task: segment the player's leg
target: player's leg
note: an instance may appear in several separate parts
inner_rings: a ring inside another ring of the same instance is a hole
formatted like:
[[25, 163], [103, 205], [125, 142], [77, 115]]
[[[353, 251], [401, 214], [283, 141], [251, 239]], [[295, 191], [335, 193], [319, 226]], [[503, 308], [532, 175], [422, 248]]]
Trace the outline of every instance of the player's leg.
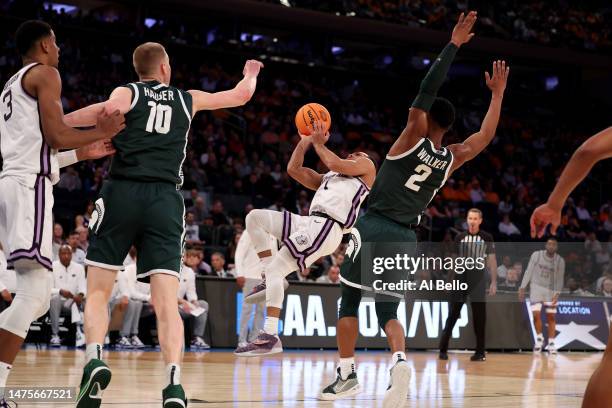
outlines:
[[456, 300], [449, 303], [449, 313], [446, 321], [444, 327], [440, 340], [439, 347], [439, 358], [442, 360], [448, 360], [448, 347], [451, 335], [454, 327], [456, 323], [460, 316], [461, 310], [464, 304], [463, 299], [456, 298]]
[[533, 320], [536, 333], [536, 338], [534, 346], [534, 352], [539, 352], [542, 350], [544, 339], [543, 335], [542, 318], [541, 320], [542, 302], [536, 302], [538, 303], [533, 303], [531, 308], [532, 310]]
[[610, 400], [610, 390], [612, 387], [612, 328], [611, 326], [607, 346], [600, 364], [592, 375], [587, 385], [582, 405], [582, 408], [608, 408]]
[[556, 307], [552, 305], [552, 302], [547, 302], [545, 305], [547, 321], [548, 331], [548, 343], [547, 350], [552, 354], [556, 354], [557, 352], [555, 343], [556, 329], [556, 322], [555, 318], [556, 314]]
[[471, 302], [473, 319], [474, 321], [474, 330], [476, 338], [476, 349], [474, 354], [471, 358], [472, 361], [486, 361], [485, 353], [486, 311], [486, 302], [477, 301], [479, 302]]

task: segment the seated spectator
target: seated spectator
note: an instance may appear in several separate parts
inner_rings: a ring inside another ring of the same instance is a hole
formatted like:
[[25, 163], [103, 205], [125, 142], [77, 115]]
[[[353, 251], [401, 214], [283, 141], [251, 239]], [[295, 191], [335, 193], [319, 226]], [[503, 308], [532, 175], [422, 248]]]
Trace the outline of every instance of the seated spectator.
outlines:
[[517, 291], [520, 287], [520, 271], [512, 265], [507, 271], [506, 278], [503, 284], [499, 285], [498, 288], [501, 291]]
[[231, 223], [229, 217], [224, 213], [223, 203], [219, 200], [215, 200], [212, 207], [210, 211], [210, 216], [213, 222], [213, 226], [226, 225], [230, 225]]
[[485, 197], [485, 193], [483, 189], [482, 189], [478, 180], [474, 180], [471, 185], [471, 187], [469, 193], [472, 204], [476, 204], [481, 202], [484, 201]]
[[603, 281], [601, 285], [601, 288], [600, 295], [606, 297], [612, 297], [612, 278], [606, 277]]
[[310, 268], [305, 268], [304, 270], [298, 271], [293, 272], [286, 277], [287, 281], [309, 282], [313, 282], [314, 280], [311, 275], [311, 273]]
[[195, 281], [195, 273], [190, 267], [185, 265], [181, 268], [179, 280], [178, 301], [179, 312], [183, 320], [191, 319], [192, 333], [190, 345], [192, 349], [208, 349], [211, 347], [203, 340], [209, 308], [208, 303], [203, 300], [199, 300], [197, 296]]
[[82, 265], [72, 261], [72, 248], [68, 245], [62, 245], [59, 250], [59, 260], [54, 262], [52, 274], [53, 283], [52, 287], [49, 314], [51, 325], [51, 333], [50, 346], [57, 347], [61, 346], [61, 340], [59, 336], [59, 321], [61, 315], [71, 316], [71, 321], [80, 321], [82, 324], [81, 314], [84, 309], [84, 298], [86, 290], [86, 282], [85, 271]]
[[575, 209], [576, 215], [579, 221], [588, 221], [592, 220], [590, 212], [585, 206], [585, 200], [580, 200], [578, 204]]
[[89, 230], [87, 227], [81, 226], [76, 229], [76, 231], [79, 235], [78, 242], [79, 249], [80, 248], [86, 255], [88, 250], [89, 244], [89, 238], [88, 234]]
[[512, 223], [508, 214], [504, 214], [502, 221], [499, 223], [498, 228], [500, 233], [505, 236], [509, 237], [516, 236], [520, 236], [520, 231], [516, 226], [514, 223]]
[[573, 296], [595, 296], [590, 292], [582, 287], [581, 286], [576, 279], [572, 278], [570, 278], [567, 282], [567, 286], [569, 294]]
[[84, 262], [86, 257], [86, 253], [79, 247], [79, 241], [80, 233], [75, 230], [70, 233], [67, 241], [68, 245], [72, 248], [72, 261], [84, 266]]
[[120, 337], [115, 346], [121, 349], [130, 349], [134, 347], [129, 337], [133, 331], [138, 332], [138, 327], [140, 316], [142, 309], [142, 302], [139, 309], [137, 304], [131, 300], [131, 296], [128, 273], [126, 273], [126, 270], [117, 272], [115, 283], [112, 290], [109, 303], [109, 315], [112, 319], [112, 312], [117, 309], [123, 313], [123, 317], [120, 330]]
[[316, 281], [318, 283], [324, 283], [339, 284], [340, 282], [340, 270], [339, 266], [333, 265], [328, 269], [327, 273], [319, 277]]
[[197, 273], [201, 275], [211, 275], [212, 273], [212, 269], [211, 265], [207, 263], [204, 259], [205, 256], [203, 247], [200, 249], [195, 250], [198, 260], [197, 269]]
[[61, 247], [64, 242], [64, 237], [63, 235], [64, 233], [62, 225], [58, 223], [55, 223], [53, 229], [52, 247], [53, 253], [53, 260], [57, 260], [58, 258], [59, 248]]
[[512, 267], [512, 264], [510, 256], [506, 255], [505, 254], [502, 258], [502, 265], [500, 265], [497, 269], [497, 270], [498, 283], [503, 283], [503, 282], [506, 278], [508, 270]]
[[194, 222], [198, 224], [202, 224], [208, 215], [208, 210], [206, 207], [205, 197], [198, 195], [194, 202], [194, 205], [188, 208], [187, 212], [194, 214]]
[[214, 276], [226, 278], [229, 277], [233, 277], [232, 273], [225, 270], [225, 258], [223, 254], [219, 252], [216, 252], [211, 255], [211, 263], [212, 269], [211, 274]]
[[195, 222], [195, 216], [193, 212], [187, 212], [185, 219], [185, 241], [187, 245], [199, 245], [203, 244], [199, 237], [199, 226]]
[[0, 312], [10, 305], [13, 299], [13, 295], [16, 290], [16, 276], [14, 270], [9, 270], [7, 266], [7, 261], [1, 245], [0, 243]]
[[505, 199], [499, 202], [498, 209], [499, 214], [503, 216], [506, 215], [510, 214], [513, 210], [513, 206], [511, 196], [509, 193], [508, 195], [506, 195]]
[[60, 176], [60, 180], [56, 186], [57, 188], [66, 190], [70, 192], [75, 191], [80, 191], [82, 188], [82, 183], [78, 173], [76, 169], [72, 166], [68, 166], [65, 170]]

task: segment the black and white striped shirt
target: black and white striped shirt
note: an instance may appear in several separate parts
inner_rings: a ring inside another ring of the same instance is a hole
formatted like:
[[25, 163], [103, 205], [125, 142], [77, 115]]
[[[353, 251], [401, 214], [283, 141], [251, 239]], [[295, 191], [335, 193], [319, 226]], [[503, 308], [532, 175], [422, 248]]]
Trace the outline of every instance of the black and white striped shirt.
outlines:
[[461, 233], [456, 236], [455, 241], [457, 248], [457, 252], [460, 257], [476, 259], [477, 258], [485, 258], [490, 254], [495, 254], [495, 245], [492, 235], [484, 231], [480, 230], [476, 234], [472, 234], [467, 231]]

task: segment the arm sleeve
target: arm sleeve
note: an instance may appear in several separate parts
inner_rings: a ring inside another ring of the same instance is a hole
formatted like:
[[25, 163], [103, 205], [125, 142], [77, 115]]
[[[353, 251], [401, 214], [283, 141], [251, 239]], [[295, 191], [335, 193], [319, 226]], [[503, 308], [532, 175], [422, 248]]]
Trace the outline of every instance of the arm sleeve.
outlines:
[[187, 290], [186, 294], [187, 300], [191, 302], [194, 301], [198, 300], [196, 289], [195, 280], [195, 273], [192, 272], [189, 277], [187, 283]]
[[72, 150], [64, 151], [57, 154], [57, 158], [59, 167], [62, 168], [69, 166], [77, 162], [78, 161], [76, 152], [76, 148]]
[[526, 270], [520, 287], [524, 289], [530, 283], [534, 268], [536, 267], [536, 256], [537, 252], [535, 252], [531, 255], [529, 263]]
[[554, 292], [558, 293], [562, 293], [560, 292], [562, 291], [564, 284], [565, 262], [563, 258], [559, 255], [556, 256], [559, 256], [559, 260], [557, 268], [555, 272]]
[[429, 111], [437, 95], [439, 89], [445, 80], [451, 65], [457, 52], [458, 47], [451, 43], [449, 43], [438, 56], [426, 75], [420, 85], [419, 92], [411, 106], [425, 111]]

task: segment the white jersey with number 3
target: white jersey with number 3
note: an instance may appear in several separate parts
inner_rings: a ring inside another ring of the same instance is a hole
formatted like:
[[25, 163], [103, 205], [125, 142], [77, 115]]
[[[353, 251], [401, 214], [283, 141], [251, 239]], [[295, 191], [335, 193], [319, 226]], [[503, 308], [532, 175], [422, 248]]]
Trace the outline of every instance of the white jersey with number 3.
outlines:
[[29, 187], [33, 187], [38, 176], [47, 176], [53, 184], [59, 182], [59, 168], [56, 156], [57, 151], [47, 144], [42, 133], [39, 112], [38, 100], [27, 93], [22, 84], [23, 76], [38, 63], [33, 63], [22, 68], [5, 84], [0, 95], [0, 151], [3, 162], [1, 177], [11, 176], [16, 178]]
[[370, 190], [364, 182], [358, 177], [349, 176], [330, 171], [324, 175], [322, 182], [315, 194], [310, 206], [310, 213], [317, 212], [325, 213], [332, 218], [342, 224], [344, 230], [350, 230], [356, 222], [360, 207]]

